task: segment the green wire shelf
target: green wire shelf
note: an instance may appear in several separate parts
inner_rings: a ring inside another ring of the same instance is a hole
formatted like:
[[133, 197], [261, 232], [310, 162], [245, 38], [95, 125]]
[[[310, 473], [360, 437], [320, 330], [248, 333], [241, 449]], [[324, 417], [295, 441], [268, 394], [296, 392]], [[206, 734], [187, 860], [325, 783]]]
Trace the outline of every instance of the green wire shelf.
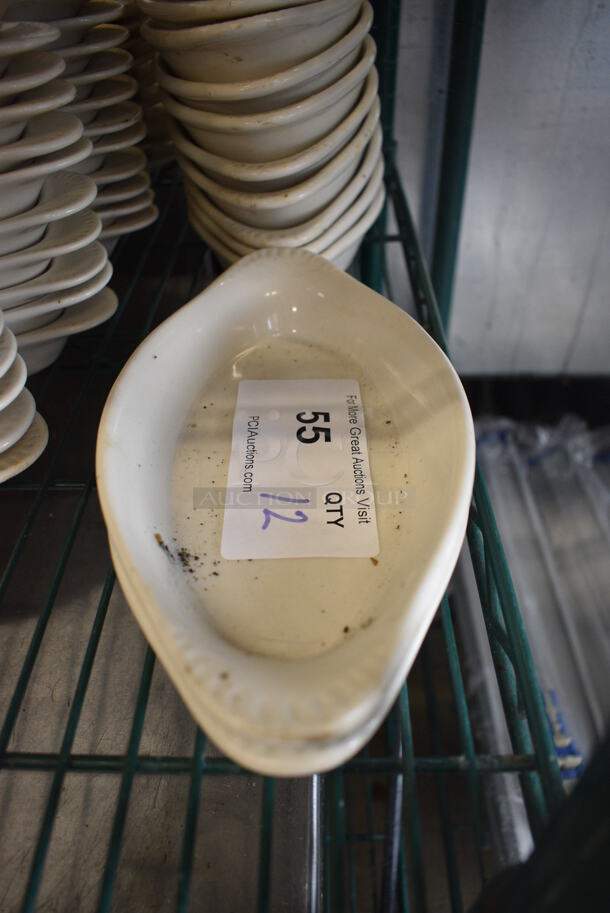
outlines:
[[[48, 450], [35, 467], [0, 489], [2, 516], [0, 622], [12, 637], [0, 684], [0, 798], [8, 805], [0, 838], [0, 908], [10, 910], [62, 909], [139, 911], [146, 896], [146, 879], [138, 867], [141, 835], [149, 833], [151, 848], [144, 871], [167, 867], [164, 878], [155, 882], [156, 910], [199, 911], [206, 883], [219, 877], [200, 849], [210, 822], [210, 790], [225, 789], [224, 813], [235, 831], [245, 786], [252, 790], [254, 811], [235, 833], [248, 835], [244, 857], [252, 871], [241, 893], [243, 910], [426, 911], [442, 897], [448, 909], [465, 910], [498, 868], [489, 841], [484, 792], [486, 777], [518, 776], [535, 839], [563, 797], [562, 783], [518, 608], [483, 479], [477, 474], [467, 537], [514, 754], [494, 755], [477, 750], [450, 600], [446, 596], [398, 702], [369, 746], [339, 771], [296, 785], [307, 838], [289, 879], [278, 855], [286, 846], [285, 783], [253, 776], [216, 752], [185, 715], [180, 724], [187, 737], [162, 750], [181, 704], [138, 631], [132, 630], [129, 662], [117, 660], [124, 634], [116, 637], [109, 653], [104, 637], [129, 616], [116, 585], [97, 503], [93, 465], [95, 430], [108, 389], [130, 353], [147, 332], [213, 279], [212, 257], [188, 226], [178, 172], [169, 168], [156, 183], [161, 218], [150, 229], [120, 242], [113, 257], [120, 308], [107, 325], [70, 341], [58, 363], [28, 384], [52, 430]], [[386, 170], [388, 194], [399, 232], [387, 237], [380, 222], [363, 249], [362, 272], [383, 260], [384, 243], [401, 243], [420, 320], [441, 346], [446, 347], [441, 320], [402, 186], [390, 153]], [[134, 841], [132, 820], [141, 818], [140, 790], [150, 783], [180, 799], [167, 800], [163, 823], [155, 813]], [[71, 818], [64, 805], [83, 778], [91, 791], [110, 783], [112, 796]], [[117, 707], [107, 710], [107, 729], [120, 716], [120, 734], [112, 745], [106, 730], [97, 733], [89, 707], [93, 695], [103, 702], [110, 692]], [[100, 831], [94, 856], [81, 870], [75, 861], [89, 826]], [[71, 870], [71, 887], [52, 878], [59, 865], [56, 841]], [[61, 625], [77, 579], [80, 609]], [[18, 864], [10, 854], [7, 827], [19, 849]], [[283, 890], [291, 890], [292, 903], [281, 905]], [[11, 810], [10, 795], [26, 796]], [[96, 671], [103, 658], [105, 678]]]
[[[96, 429], [105, 398], [122, 365], [146, 333], [209, 283], [215, 274], [212, 257], [188, 226], [179, 173], [168, 167], [155, 181], [161, 217], [153, 227], [119, 243], [113, 257], [120, 309], [107, 325], [70, 341], [58, 363], [28, 383], [52, 432], [47, 451], [33, 468], [0, 489], [0, 623], [5, 633], [0, 675], [0, 910], [84, 910], [211, 910], [352, 913], [467, 909], [499, 868], [489, 836], [485, 786], [495, 777], [517, 779], [535, 841], [564, 796], [561, 778], [512, 584], [482, 476], [477, 472], [467, 539], [513, 753], [494, 754], [477, 745], [454, 622], [455, 605], [446, 595], [396, 705], [369, 746], [337, 772], [296, 782], [256, 777], [220, 755], [195, 726], [132, 620], [115, 580], [96, 494], [93, 461]], [[448, 219], [436, 225], [434, 265], [442, 300], [442, 320], [394, 159], [393, 130], [400, 0], [374, 3], [388, 204], [361, 249], [359, 275], [378, 291], [384, 287], [386, 245], [400, 244], [419, 320], [443, 349], [466, 169], [484, 11], [482, 0], [461, 0], [456, 9], [441, 188]], [[390, 205], [398, 231], [385, 231]]]

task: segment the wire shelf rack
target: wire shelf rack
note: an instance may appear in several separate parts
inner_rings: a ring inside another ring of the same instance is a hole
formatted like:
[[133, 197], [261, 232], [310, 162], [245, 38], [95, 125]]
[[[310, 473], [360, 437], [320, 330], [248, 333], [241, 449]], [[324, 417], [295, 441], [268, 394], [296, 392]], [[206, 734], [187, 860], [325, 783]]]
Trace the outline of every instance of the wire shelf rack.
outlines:
[[[370, 745], [340, 770], [298, 782], [253, 776], [221, 755], [194, 724], [131, 618], [114, 576], [96, 494], [93, 460], [96, 430], [103, 403], [122, 365], [146, 333], [209, 283], [216, 273], [211, 255], [188, 226], [179, 173], [170, 167], [155, 180], [160, 216], [155, 226], [119, 242], [113, 256], [119, 308], [109, 324], [71, 340], [55, 365], [28, 383], [52, 432], [46, 453], [30, 470], [0, 490], [0, 778], [0, 910], [202, 911], [207, 910], [351, 913], [467, 909], [499, 867], [490, 839], [484, 788], [491, 777], [518, 779], [535, 841], [563, 797], [562, 782], [513, 587], [483, 479], [477, 470], [467, 539], [513, 752], [490, 754], [477, 745], [451, 595], [445, 597], [397, 703]], [[388, 196], [399, 231], [388, 234], [383, 216], [366, 239], [359, 258], [360, 277], [379, 290], [383, 287], [385, 245], [400, 244], [420, 322], [446, 351], [443, 323], [394, 158], [392, 127], [399, 4], [391, 0], [376, 9]]]
[[[147, 887], [137, 866], [138, 847], [156, 821], [163, 833], [151, 839], [146, 868], [165, 867], [162, 887], [157, 877], [155, 887], [158, 909], [203, 910], [206, 866], [200, 844], [205, 843], [212, 781], [217, 822], [219, 801], [231, 816], [250, 809], [242, 829], [251, 841], [241, 905], [234, 909], [281, 910], [280, 897], [293, 897], [286, 909], [328, 910], [426, 910], [435, 896], [449, 898], [453, 911], [474, 899], [496, 868], [489, 842], [482, 785], [487, 776], [518, 775], [535, 837], [564, 793], [511, 582], [482, 477], [477, 473], [468, 538], [514, 753], [490, 756], [476, 749], [453, 617], [454, 609], [446, 597], [396, 706], [368, 749], [335, 773], [294, 784], [294, 795], [287, 796], [288, 783], [252, 776], [210, 747], [203, 732], [196, 730], [138, 631], [124, 632], [127, 616], [104, 540], [93, 474], [95, 430], [106, 393], [128, 355], [149, 330], [209, 282], [214, 273], [210, 255], [188, 227], [178, 174], [171, 170], [156, 183], [161, 215], [155, 226], [120, 243], [115, 253], [115, 288], [121, 294], [117, 315], [103, 328], [73, 339], [53, 368], [30, 381], [40, 409], [50, 421], [51, 439], [46, 455], [29, 472], [2, 487], [2, 575], [0, 579], [0, 621], [7, 633], [0, 697], [0, 798], [6, 803], [13, 841], [6, 844], [19, 852], [0, 863], [5, 874], [14, 867], [1, 909], [142, 909]], [[402, 187], [390, 157], [387, 183], [422, 324], [444, 345], [443, 330]], [[156, 818], [145, 826], [137, 809], [141, 782], [171, 794], [171, 827]], [[89, 824], [98, 831], [94, 861], [81, 860], [83, 884], [73, 874], [71, 888], [52, 876], [62, 859], [74, 871]], [[100, 780], [113, 786], [95, 803], [76, 814], [68, 795]], [[385, 242], [381, 228], [367, 242], [362, 261]], [[299, 828], [286, 831], [291, 809], [298, 809]], [[253, 792], [240, 799], [241, 781]], [[281, 857], [288, 845], [294, 855], [291, 862]], [[441, 878], [430, 860], [442, 860]], [[87, 889], [87, 903], [74, 902]], [[220, 892], [217, 872], [209, 877]]]

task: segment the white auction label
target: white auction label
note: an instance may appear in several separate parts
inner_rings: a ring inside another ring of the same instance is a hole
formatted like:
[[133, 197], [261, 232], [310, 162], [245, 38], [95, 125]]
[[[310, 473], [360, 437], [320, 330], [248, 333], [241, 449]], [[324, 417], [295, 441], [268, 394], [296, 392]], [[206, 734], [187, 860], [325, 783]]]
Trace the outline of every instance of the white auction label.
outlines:
[[368, 455], [362, 400], [356, 380], [245, 380], [240, 382], [233, 425], [232, 446], [225, 503], [221, 553], [227, 559], [317, 557], [373, 557], [379, 552], [379, 546], [373, 488]]

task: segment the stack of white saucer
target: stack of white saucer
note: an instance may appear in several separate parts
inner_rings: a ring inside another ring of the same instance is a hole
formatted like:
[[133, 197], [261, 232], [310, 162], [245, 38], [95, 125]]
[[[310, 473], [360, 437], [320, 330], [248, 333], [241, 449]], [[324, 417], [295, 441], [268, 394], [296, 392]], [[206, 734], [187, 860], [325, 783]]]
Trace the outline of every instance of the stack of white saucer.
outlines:
[[0, 309], [0, 483], [5, 481], [23, 471], [35, 461], [45, 448], [48, 438], [48, 431], [45, 421], [36, 410], [34, 398], [25, 386], [27, 371], [24, 361], [18, 354], [15, 336], [7, 326]]
[[[80, 161], [89, 153], [90, 143], [82, 138], [82, 126], [76, 118], [56, 113], [56, 109], [71, 99], [76, 91], [70, 84], [57, 78], [64, 69], [63, 60], [55, 54], [41, 50], [59, 37], [57, 29], [44, 24], [22, 23], [0, 23], [0, 295], [12, 285], [45, 269], [44, 255], [39, 255], [47, 221], [30, 220], [24, 224], [15, 223], [14, 216], [33, 207], [44, 185], [53, 181], [63, 167]], [[17, 353], [17, 338], [0, 309], [0, 481], [4, 481], [29, 466], [44, 449], [48, 436], [44, 420], [36, 412], [34, 399], [25, 387], [27, 373], [25, 360]]]
[[154, 62], [154, 50], [139, 36], [143, 17], [134, 0], [124, 0], [123, 15], [120, 21], [129, 31], [129, 38], [124, 47], [132, 54], [134, 61], [131, 72], [138, 84], [136, 100], [142, 106], [147, 135], [141, 146], [146, 153], [150, 169], [171, 162], [174, 157], [173, 147], [168, 134], [167, 119], [161, 100], [161, 92], [156, 76]]
[[112, 22], [122, 16], [123, 6], [120, 0], [25, 0], [12, 0], [6, 14], [7, 19], [34, 19], [42, 17], [59, 30], [59, 38], [50, 46], [64, 59], [66, 66], [65, 75], [76, 88], [74, 99], [62, 109], [78, 117], [84, 125], [84, 136], [92, 141], [93, 147], [87, 159], [73, 169], [91, 176], [99, 193], [93, 207], [102, 220], [101, 240], [110, 250], [119, 237], [150, 225], [157, 217], [158, 211], [153, 202], [146, 156], [138, 146], [146, 134], [141, 105], [131, 101], [138, 88], [136, 80], [127, 73], [133, 62], [132, 55], [119, 46], [129, 38], [129, 30]]
[[[43, 114], [72, 97], [73, 91], [69, 84], [63, 84], [58, 80], [44, 84], [45, 75], [51, 74], [50, 79], [62, 70], [61, 64], [50, 55], [44, 56], [37, 51], [53, 39], [55, 30], [44, 25], [32, 24], [17, 26], [0, 23], [0, 144], [5, 145], [20, 137], [27, 122], [31, 108]], [[45, 448], [48, 438], [48, 430], [43, 418], [36, 411], [34, 399], [25, 387], [27, 372], [25, 362], [17, 353], [16, 337], [8, 327], [0, 309], [0, 483], [29, 467]], [[11, 196], [12, 188], [18, 193], [20, 182], [16, 181], [0, 188], [3, 195]]]
[[381, 211], [385, 199], [379, 118], [378, 77], [374, 64], [376, 47], [369, 33], [373, 10], [365, 0], [174, 0], [136, 0], [142, 12], [150, 17], [142, 26], [142, 36], [158, 51], [157, 76], [170, 120], [170, 133], [185, 179], [190, 221], [225, 265], [261, 247], [306, 247], [346, 269], [351, 263], [363, 237]]
[[[105, 321], [116, 310], [117, 298], [106, 286], [112, 274], [106, 250], [97, 240], [103, 226], [100, 218], [91, 208], [96, 196], [96, 185], [90, 177], [71, 171], [88, 158], [93, 144], [83, 134], [81, 119], [63, 109], [74, 97], [78, 89], [62, 77], [66, 66], [58, 52], [45, 50], [61, 41], [61, 32], [52, 23], [4, 22], [0, 27], [0, 307], [3, 311], [4, 352], [11, 352], [14, 338], [29, 375], [49, 365], [60, 353], [68, 337]], [[6, 371], [1, 375], [5, 401], [24, 379], [19, 360], [4, 364]], [[11, 407], [14, 411], [27, 396], [20, 392]]]

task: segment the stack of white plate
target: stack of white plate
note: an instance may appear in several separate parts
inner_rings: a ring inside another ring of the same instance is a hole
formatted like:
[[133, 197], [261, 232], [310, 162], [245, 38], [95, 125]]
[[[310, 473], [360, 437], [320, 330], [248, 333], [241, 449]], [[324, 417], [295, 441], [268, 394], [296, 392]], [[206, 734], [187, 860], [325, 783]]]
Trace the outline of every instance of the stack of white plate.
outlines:
[[156, 76], [154, 62], [154, 50], [140, 37], [140, 30], [143, 18], [134, 0], [124, 0], [123, 15], [120, 23], [129, 30], [129, 38], [124, 47], [133, 55], [134, 63], [131, 71], [138, 84], [136, 100], [142, 106], [147, 135], [142, 144], [151, 168], [166, 164], [174, 159], [173, 147], [168, 135], [167, 120], [161, 100], [160, 88]]
[[306, 247], [347, 269], [363, 237], [380, 213], [385, 199], [374, 42], [369, 35], [373, 11], [366, 0], [318, 0], [302, 5], [280, 0], [136, 0], [141, 10], [151, 18], [142, 25], [142, 36], [158, 51], [157, 74], [165, 107], [170, 117], [170, 133], [185, 180], [191, 223], [226, 265], [261, 247]]
[[[65, 61], [67, 77], [75, 87], [75, 96], [62, 110], [78, 117], [84, 126], [84, 136], [93, 143], [90, 155], [74, 170], [92, 177], [100, 194], [93, 207], [102, 220], [101, 240], [110, 249], [118, 237], [149, 225], [158, 215], [146, 170], [146, 155], [136, 146], [146, 135], [141, 106], [130, 100], [137, 92], [137, 81], [127, 73], [133, 62], [132, 54], [120, 47], [129, 37], [128, 29], [111, 23], [122, 15], [123, 4], [118, 0], [13, 0], [6, 14], [7, 19], [18, 20], [43, 19], [58, 29], [59, 36], [52, 46]], [[103, 193], [111, 183], [112, 191], [108, 196]]]
[[[80, 132], [70, 133], [68, 124], [42, 118], [42, 128], [37, 132], [26, 131], [31, 114], [46, 115], [74, 96], [74, 90], [69, 84], [55, 78], [65, 69], [60, 57], [40, 50], [58, 38], [58, 30], [43, 23], [0, 23], [0, 213], [5, 214], [27, 205], [33, 195], [29, 184], [54, 171], [67, 146], [68, 157], [81, 156], [88, 148], [79, 147]], [[17, 340], [0, 311], [0, 483], [28, 467], [44, 451], [48, 437], [47, 425], [36, 411], [34, 399], [25, 387], [27, 372], [25, 362], [17, 353]], [[15, 250], [28, 241], [22, 237], [3, 239], [0, 234], [0, 252]], [[7, 282], [20, 268], [19, 264], [12, 263], [6, 272], [0, 272], [0, 281]], [[30, 152], [35, 157], [29, 162]]]
[[48, 429], [42, 416], [37, 412], [34, 399], [25, 386], [27, 371], [24, 361], [17, 353], [17, 343], [14, 335], [6, 325], [2, 312], [0, 310], [0, 483], [23, 471], [35, 461], [45, 448], [48, 438]]
[[[61, 41], [61, 32], [55, 25], [5, 22], [0, 29], [0, 305], [3, 313], [5, 347], [15, 335], [19, 352], [30, 374], [47, 366], [58, 356], [68, 336], [105, 320], [116, 310], [116, 295], [105, 287], [112, 273], [105, 250], [97, 240], [103, 226], [100, 217], [90, 208], [97, 194], [93, 179], [67, 169], [77, 168], [91, 154], [92, 141], [83, 136], [83, 125], [78, 117], [64, 110], [54, 110], [70, 102], [78, 90], [71, 82], [55, 78], [64, 72], [65, 62], [57, 52], [31, 49], [35, 35], [39, 46], [53, 46]], [[9, 381], [22, 375], [11, 367]]]

